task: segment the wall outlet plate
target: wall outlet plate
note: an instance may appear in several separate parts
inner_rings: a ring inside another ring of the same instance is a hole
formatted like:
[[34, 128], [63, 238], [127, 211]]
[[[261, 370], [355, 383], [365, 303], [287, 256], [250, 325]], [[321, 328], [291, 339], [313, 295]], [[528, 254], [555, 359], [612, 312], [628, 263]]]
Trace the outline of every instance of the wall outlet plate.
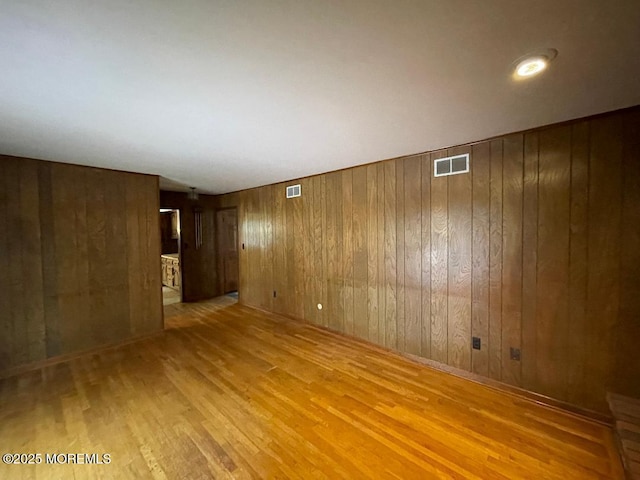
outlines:
[[482, 349], [481, 348], [481, 341], [480, 337], [472, 337], [472, 345], [473, 349], [478, 350]]
[[510, 347], [510, 358], [511, 360], [520, 361], [521, 357], [521, 353], [519, 348]]

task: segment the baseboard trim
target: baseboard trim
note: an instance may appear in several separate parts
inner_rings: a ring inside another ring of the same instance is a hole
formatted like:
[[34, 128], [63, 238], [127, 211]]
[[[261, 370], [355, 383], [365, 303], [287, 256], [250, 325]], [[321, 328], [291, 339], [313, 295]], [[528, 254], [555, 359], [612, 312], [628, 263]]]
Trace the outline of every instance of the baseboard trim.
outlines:
[[53, 357], [7, 369], [0, 371], [0, 380], [5, 379], [22, 374], [38, 370], [58, 364], [68, 362], [86, 356], [104, 352], [108, 350], [114, 349], [164, 334], [164, 330], [135, 336], [121, 341], [101, 345], [93, 348], [70, 353]]
[[511, 394], [544, 406], [582, 417], [587, 419], [607, 426], [612, 427], [614, 422], [613, 417], [599, 412], [582, 407], [550, 397], [519, 387], [511, 385], [470, 372], [414, 355], [397, 352], [401, 356], [434, 369], [481, 384], [490, 388]]
[[378, 345], [363, 339], [322, 326], [317, 325], [305, 320], [288, 315], [269, 311], [263, 308], [242, 304], [244, 306], [272, 315], [276, 315], [289, 320], [303, 323], [311, 327], [338, 337], [348, 338], [354, 341], [385, 353], [389, 353], [436, 370], [456, 376], [520, 398], [550, 408], [610, 427], [614, 426], [614, 420], [612, 416], [550, 397], [519, 387], [514, 386], [470, 372], [415, 355], [401, 352]]

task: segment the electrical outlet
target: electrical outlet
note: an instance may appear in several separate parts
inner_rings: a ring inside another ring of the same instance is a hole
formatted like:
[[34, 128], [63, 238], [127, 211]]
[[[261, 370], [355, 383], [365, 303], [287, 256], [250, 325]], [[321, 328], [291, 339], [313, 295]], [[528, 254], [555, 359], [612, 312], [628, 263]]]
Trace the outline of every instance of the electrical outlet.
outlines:
[[472, 345], [473, 349], [480, 350], [481, 348], [481, 341], [480, 337], [472, 337]]
[[521, 353], [519, 348], [510, 347], [510, 358], [511, 360], [520, 361], [521, 359]]
[[274, 289], [273, 294], [273, 298], [276, 298], [277, 294], [276, 296], [276, 292]]

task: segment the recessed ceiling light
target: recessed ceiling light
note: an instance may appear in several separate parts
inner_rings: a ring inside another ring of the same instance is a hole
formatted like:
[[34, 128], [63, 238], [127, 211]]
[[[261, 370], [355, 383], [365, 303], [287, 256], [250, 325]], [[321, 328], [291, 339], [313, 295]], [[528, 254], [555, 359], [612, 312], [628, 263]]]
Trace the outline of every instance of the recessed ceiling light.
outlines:
[[547, 49], [545, 50], [537, 51], [520, 58], [515, 62], [514, 75], [515, 79], [525, 79], [537, 75], [546, 69], [548, 65], [557, 55], [557, 50], [553, 49]]
[[520, 77], [529, 77], [537, 74], [543, 71], [547, 66], [548, 62], [546, 58], [542, 57], [533, 57], [523, 61], [519, 63], [516, 69], [516, 74]]

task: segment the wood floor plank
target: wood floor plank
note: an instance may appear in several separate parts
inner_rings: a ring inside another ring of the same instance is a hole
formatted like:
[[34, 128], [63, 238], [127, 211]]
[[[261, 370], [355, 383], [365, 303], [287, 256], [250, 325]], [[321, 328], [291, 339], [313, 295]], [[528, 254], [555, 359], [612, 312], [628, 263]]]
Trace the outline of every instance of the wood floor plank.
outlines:
[[421, 365], [382, 348], [308, 324], [236, 304], [229, 296], [210, 301], [171, 305], [166, 314], [167, 330], [161, 335], [0, 381], [0, 448], [10, 452], [110, 453], [110, 465], [0, 465], [0, 478], [413, 478], [510, 479], [514, 478], [583, 479], [624, 478], [619, 460], [611, 454], [614, 448], [610, 427]]

